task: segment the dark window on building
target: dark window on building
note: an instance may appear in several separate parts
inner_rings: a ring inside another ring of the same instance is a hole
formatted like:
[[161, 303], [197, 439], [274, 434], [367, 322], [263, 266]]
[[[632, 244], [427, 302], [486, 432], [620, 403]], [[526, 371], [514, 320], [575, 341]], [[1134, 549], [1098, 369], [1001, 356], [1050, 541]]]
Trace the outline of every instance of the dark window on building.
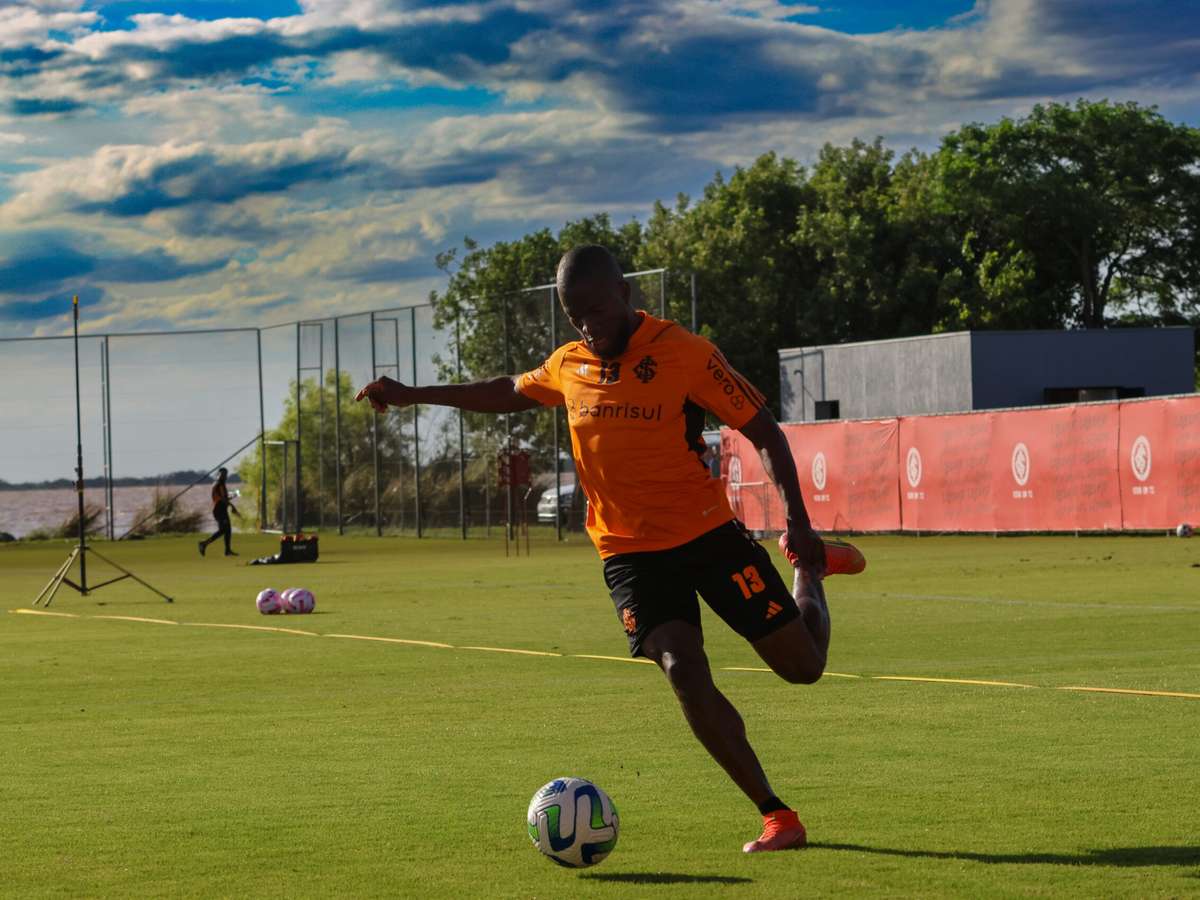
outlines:
[[815, 405], [814, 419], [819, 420], [840, 419], [840, 404], [838, 400], [816, 400]]
[[1145, 393], [1145, 387], [1105, 386], [1090, 386], [1088, 387], [1067, 387], [1045, 388], [1043, 392], [1044, 403], [1051, 404], [1103, 401], [1144, 397]]

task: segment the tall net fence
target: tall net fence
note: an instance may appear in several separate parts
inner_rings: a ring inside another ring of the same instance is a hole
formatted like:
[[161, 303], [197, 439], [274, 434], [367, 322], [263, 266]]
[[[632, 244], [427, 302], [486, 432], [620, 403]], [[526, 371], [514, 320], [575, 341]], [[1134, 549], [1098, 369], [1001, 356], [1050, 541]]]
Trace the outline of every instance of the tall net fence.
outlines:
[[[565, 531], [582, 529], [587, 507], [576, 483], [566, 419], [560, 407], [496, 416], [425, 405], [378, 414], [353, 397], [368, 382], [385, 375], [415, 386], [474, 380], [534, 369], [559, 345], [578, 336], [562, 312], [554, 285], [474, 299], [470, 313], [452, 317], [429, 306], [405, 306], [259, 328], [80, 336], [80, 405], [86, 499], [95, 531], [114, 538], [157, 530], [197, 531], [209, 528], [211, 474], [222, 464], [229, 469], [238, 512], [234, 528], [279, 531], [329, 530], [421, 535], [486, 534], [513, 522]], [[12, 483], [58, 480], [59, 491], [0, 489], [0, 528], [21, 536], [65, 524], [74, 509], [75, 421], [74, 349], [70, 337], [0, 339], [0, 376], [8, 388], [0, 397], [0, 478]], [[688, 278], [657, 270], [627, 275], [636, 307], [694, 325], [694, 300]], [[509, 492], [497, 482], [497, 456], [508, 448], [530, 455], [531, 481]], [[157, 479], [155, 485], [124, 485], [121, 478]]]

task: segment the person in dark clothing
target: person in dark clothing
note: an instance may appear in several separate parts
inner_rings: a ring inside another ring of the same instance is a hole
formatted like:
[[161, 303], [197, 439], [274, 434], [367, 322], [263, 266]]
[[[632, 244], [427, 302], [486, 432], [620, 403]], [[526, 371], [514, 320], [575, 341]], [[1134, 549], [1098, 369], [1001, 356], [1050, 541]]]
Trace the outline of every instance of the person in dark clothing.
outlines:
[[198, 542], [198, 548], [201, 556], [204, 556], [208, 545], [222, 537], [224, 538], [225, 556], [234, 556], [238, 555], [231, 549], [231, 538], [232, 530], [229, 515], [230, 509], [236, 514], [240, 515], [231, 502], [226, 483], [227, 475], [227, 469], [223, 467], [218, 472], [218, 479], [212, 488], [213, 515], [217, 525], [217, 531], [206, 539]]

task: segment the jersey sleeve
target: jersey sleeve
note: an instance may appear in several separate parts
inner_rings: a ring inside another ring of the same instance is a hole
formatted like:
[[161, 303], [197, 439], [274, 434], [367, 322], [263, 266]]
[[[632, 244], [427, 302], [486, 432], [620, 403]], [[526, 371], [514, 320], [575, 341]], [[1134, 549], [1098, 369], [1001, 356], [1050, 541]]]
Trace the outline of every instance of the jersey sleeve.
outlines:
[[567, 349], [565, 345], [556, 350], [537, 368], [519, 375], [516, 380], [517, 391], [544, 406], [563, 405], [564, 398], [559, 375], [563, 357]]
[[717, 347], [705, 338], [694, 336], [689, 352], [689, 398], [733, 428], [742, 428], [766, 403], [765, 397], [746, 379], [731, 366]]

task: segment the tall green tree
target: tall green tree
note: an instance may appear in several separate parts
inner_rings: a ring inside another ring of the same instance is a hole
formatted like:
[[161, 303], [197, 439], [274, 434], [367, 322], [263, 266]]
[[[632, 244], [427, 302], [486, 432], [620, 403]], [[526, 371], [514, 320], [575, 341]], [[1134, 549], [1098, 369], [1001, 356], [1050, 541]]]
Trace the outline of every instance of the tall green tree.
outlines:
[[[801, 338], [802, 307], [811, 297], [805, 288], [812, 283], [817, 266], [813, 253], [790, 240], [799, 215], [813, 200], [803, 169], [795, 162], [768, 152], [746, 168], [737, 168], [727, 181], [719, 172], [694, 204], [687, 195], [678, 196], [673, 208], [657, 202], [648, 222], [638, 261], [641, 267], [662, 266], [679, 273], [695, 273], [701, 332], [717, 342], [732, 364], [761, 389], [777, 409], [779, 393], [778, 347], [794, 346]], [[672, 303], [672, 313], [686, 322], [681, 305]]]
[[1109, 320], [1109, 305], [1115, 300], [1124, 305], [1150, 297], [1169, 307], [1178, 295], [1196, 291], [1197, 197], [1200, 193], [1200, 130], [1168, 122], [1156, 110], [1133, 103], [1079, 101], [1075, 104], [1038, 105], [1023, 119], [968, 125], [944, 138], [938, 157], [947, 206], [956, 215], [962, 239], [962, 263], [981, 293], [967, 299], [967, 324], [1050, 328], [1070, 324], [1102, 328]]

